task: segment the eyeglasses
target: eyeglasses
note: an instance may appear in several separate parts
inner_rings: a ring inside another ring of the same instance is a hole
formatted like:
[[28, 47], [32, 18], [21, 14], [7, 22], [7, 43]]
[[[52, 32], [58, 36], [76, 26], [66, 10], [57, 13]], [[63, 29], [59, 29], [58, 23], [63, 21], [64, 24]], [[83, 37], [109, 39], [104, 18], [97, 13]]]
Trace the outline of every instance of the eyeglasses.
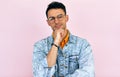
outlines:
[[56, 18], [60, 21], [63, 20], [63, 19], [65, 15], [61, 14], [60, 14], [55, 17], [52, 17], [52, 16], [48, 18], [48, 21], [52, 22], [55, 21]]

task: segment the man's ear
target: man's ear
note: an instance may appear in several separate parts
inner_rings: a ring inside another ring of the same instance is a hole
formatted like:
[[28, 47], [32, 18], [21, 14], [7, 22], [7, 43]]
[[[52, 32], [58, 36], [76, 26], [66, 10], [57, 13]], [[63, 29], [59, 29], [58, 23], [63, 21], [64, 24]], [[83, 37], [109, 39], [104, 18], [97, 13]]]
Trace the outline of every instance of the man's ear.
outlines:
[[66, 23], [69, 19], [69, 16], [67, 14], [66, 17]]

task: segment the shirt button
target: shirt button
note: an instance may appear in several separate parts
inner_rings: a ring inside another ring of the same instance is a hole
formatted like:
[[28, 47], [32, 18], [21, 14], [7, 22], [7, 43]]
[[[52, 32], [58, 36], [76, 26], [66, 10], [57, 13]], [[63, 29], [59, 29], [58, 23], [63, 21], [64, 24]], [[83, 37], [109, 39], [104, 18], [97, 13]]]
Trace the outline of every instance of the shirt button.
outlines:
[[64, 67], [67, 68], [67, 66]]
[[59, 65], [62, 66], [64, 66], [64, 64]]

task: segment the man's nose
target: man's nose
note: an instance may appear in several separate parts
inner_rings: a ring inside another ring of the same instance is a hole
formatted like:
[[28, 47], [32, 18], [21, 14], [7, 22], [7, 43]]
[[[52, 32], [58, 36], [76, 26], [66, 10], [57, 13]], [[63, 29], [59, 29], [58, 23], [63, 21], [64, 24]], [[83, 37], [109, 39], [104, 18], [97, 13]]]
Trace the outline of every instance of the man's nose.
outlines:
[[55, 18], [54, 22], [57, 23], [59, 22], [58, 18]]

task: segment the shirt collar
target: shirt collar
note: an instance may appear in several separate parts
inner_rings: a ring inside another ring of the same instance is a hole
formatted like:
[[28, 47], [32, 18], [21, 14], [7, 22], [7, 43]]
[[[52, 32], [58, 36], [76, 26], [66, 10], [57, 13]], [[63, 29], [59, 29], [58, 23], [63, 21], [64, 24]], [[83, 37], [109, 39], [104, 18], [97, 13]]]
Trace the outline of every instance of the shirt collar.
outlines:
[[60, 44], [60, 47], [63, 48], [65, 46], [69, 39], [69, 31], [67, 29], [67, 34]]
[[76, 43], [76, 37], [70, 33], [69, 34], [69, 38], [68, 43]]

